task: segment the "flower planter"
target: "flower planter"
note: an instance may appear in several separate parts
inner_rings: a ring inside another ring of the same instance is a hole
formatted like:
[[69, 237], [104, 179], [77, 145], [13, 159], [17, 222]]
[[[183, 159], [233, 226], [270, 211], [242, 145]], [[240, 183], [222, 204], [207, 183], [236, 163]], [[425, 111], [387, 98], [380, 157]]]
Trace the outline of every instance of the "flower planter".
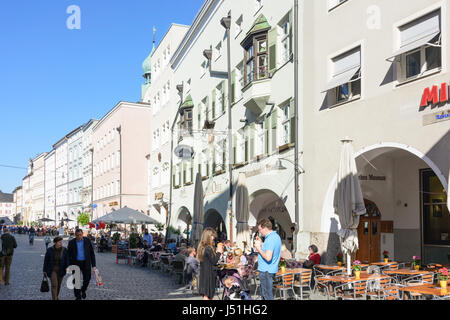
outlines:
[[388, 258], [384, 258], [384, 262], [387, 263], [389, 262], [389, 259]]
[[420, 269], [420, 265], [414, 265], [414, 269], [417, 271], [421, 270]]
[[440, 283], [441, 289], [447, 289], [447, 281], [445, 280], [441, 280]]
[[285, 273], [285, 267], [283, 266], [279, 269], [281, 269], [281, 273]]
[[337, 263], [340, 268], [342, 266], [342, 262], [340, 261], [337, 262]]
[[355, 279], [358, 280], [360, 279], [360, 271], [355, 271]]

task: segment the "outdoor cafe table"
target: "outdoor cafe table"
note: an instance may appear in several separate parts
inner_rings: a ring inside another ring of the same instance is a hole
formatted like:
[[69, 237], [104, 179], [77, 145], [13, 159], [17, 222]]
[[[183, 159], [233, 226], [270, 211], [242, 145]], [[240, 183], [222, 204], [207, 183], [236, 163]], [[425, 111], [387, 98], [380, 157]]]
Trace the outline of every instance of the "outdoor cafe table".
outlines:
[[450, 290], [446, 289], [441, 289], [440, 285], [438, 284], [424, 284], [420, 285], [416, 285], [398, 288], [402, 291], [418, 293], [426, 295], [445, 296], [450, 295]]
[[294, 274], [306, 272], [312, 272], [312, 270], [311, 269], [299, 268], [295, 268], [291, 269], [285, 269], [285, 272], [281, 272], [281, 270], [280, 269], [276, 275], [277, 276], [288, 274]]
[[387, 263], [383, 261], [381, 262], [374, 262], [370, 263], [370, 265], [385, 266], [393, 264], [398, 264], [398, 262], [392, 261], [387, 262]]
[[378, 280], [382, 279], [389, 278], [389, 276], [380, 274], [369, 274], [365, 271], [361, 271], [360, 275], [360, 279], [357, 280], [355, 276], [341, 275], [329, 276], [319, 277], [318, 280], [320, 281], [324, 281], [342, 283], [347, 283], [355, 281], [365, 281]]
[[393, 275], [412, 276], [416, 275], [427, 274], [431, 272], [429, 271], [419, 270], [419, 271], [412, 269], [404, 268], [406, 269], [390, 270], [384, 270], [383, 272], [384, 274]]
[[[340, 270], [346, 270], [346, 266], [345, 265], [341, 266], [335, 265], [325, 265], [320, 264], [313, 266], [316, 268], [324, 270], [328, 270], [328, 272]], [[361, 264], [361, 267], [364, 268], [370, 266], [367, 264]]]

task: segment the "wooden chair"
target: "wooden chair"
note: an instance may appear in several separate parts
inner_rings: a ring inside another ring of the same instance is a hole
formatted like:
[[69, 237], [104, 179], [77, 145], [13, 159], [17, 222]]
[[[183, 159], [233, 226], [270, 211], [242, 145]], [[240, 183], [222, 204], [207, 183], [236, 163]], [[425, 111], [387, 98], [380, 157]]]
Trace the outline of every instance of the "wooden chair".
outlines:
[[323, 277], [323, 275], [319, 275], [314, 278], [315, 282], [313, 292], [317, 293], [318, 292], [327, 297], [327, 300], [330, 300], [332, 297], [330, 293], [329, 284], [330, 286], [330, 281], [326, 280], [319, 280], [319, 278]]
[[[276, 290], [275, 295], [278, 293], [283, 300], [287, 300], [287, 298], [286, 293], [290, 291], [291, 291], [295, 299], [297, 299], [297, 295], [296, 295], [293, 287], [294, 283], [294, 274], [285, 274], [275, 277], [282, 281], [278, 283], [274, 283], [274, 289]], [[282, 293], [282, 298], [281, 296]]]
[[398, 263], [394, 263], [389, 265], [388, 264], [389, 270], [397, 270], [399, 269], [399, 265]]
[[337, 299], [348, 300], [367, 300], [367, 281], [362, 280], [359, 280], [339, 285], [334, 288], [334, 295]]
[[312, 289], [311, 290], [311, 285], [312, 271], [306, 271], [295, 274], [294, 275], [294, 285], [293, 283], [294, 293], [296, 288], [298, 288], [300, 292], [300, 299], [303, 300], [303, 288], [309, 288], [309, 294], [311, 293]]
[[177, 277], [181, 277], [181, 281], [183, 284], [184, 280], [184, 268], [185, 264], [184, 261], [173, 261], [172, 263], [172, 267], [170, 270], [170, 274], [174, 274], [179, 276]]
[[[406, 278], [402, 282], [403, 285], [408, 286], [421, 285], [427, 283], [431, 283], [431, 285], [434, 281], [434, 273], [430, 272], [431, 273], [422, 274]], [[408, 292], [408, 295], [413, 299], [423, 299], [424, 295], [420, 293], [414, 292]]]
[[403, 293], [400, 289], [400, 288], [405, 286], [398, 284], [390, 284], [392, 285], [385, 286], [381, 288], [381, 289], [383, 293], [383, 300], [403, 300]]

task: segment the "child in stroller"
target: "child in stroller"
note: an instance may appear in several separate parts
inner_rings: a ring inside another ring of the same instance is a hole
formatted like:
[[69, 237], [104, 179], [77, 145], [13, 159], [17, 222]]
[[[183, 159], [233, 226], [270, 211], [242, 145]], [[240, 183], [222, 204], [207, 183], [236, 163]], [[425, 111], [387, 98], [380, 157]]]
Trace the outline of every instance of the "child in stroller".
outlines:
[[252, 300], [249, 296], [249, 289], [244, 279], [241, 278], [237, 272], [232, 275], [224, 277], [223, 283], [224, 291], [222, 296], [222, 300]]

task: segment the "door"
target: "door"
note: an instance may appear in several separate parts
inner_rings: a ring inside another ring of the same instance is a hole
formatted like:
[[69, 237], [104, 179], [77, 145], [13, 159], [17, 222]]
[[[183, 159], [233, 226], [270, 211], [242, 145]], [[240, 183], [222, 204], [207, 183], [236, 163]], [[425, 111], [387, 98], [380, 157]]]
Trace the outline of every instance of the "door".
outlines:
[[360, 221], [358, 228], [358, 233], [359, 249], [356, 256], [358, 260], [369, 263], [376, 262], [380, 260], [380, 236], [381, 214], [376, 205], [376, 204], [369, 200], [364, 199], [367, 212], [364, 216], [361, 216]]

